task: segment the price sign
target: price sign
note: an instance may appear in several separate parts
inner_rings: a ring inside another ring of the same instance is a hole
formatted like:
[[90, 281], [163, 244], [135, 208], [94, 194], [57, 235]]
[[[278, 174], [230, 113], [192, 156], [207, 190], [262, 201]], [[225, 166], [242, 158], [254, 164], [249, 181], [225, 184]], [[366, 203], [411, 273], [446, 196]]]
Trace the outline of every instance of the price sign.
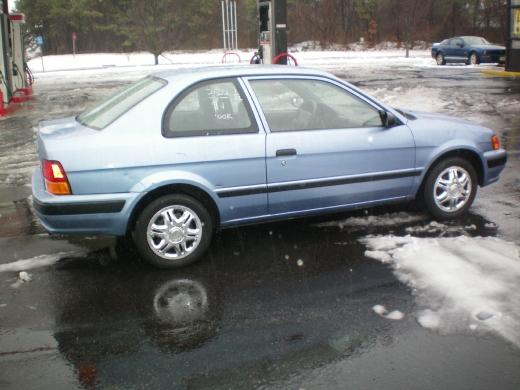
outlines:
[[518, 37], [520, 37], [520, 8], [516, 9], [513, 9], [513, 16], [512, 31], [512, 35]]

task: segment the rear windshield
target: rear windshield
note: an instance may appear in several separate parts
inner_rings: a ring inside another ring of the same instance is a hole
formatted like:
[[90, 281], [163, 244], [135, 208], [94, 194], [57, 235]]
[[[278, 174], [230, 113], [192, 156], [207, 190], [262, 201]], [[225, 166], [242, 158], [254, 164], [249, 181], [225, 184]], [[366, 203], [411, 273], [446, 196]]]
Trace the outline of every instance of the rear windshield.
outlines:
[[482, 45], [489, 44], [489, 42], [485, 39], [481, 37], [464, 37], [465, 42], [470, 45]]
[[104, 128], [110, 124], [134, 106], [161, 88], [166, 85], [166, 81], [155, 77], [147, 77], [130, 85], [119, 91], [107, 99], [93, 107], [85, 111], [75, 118], [77, 121], [86, 126], [99, 130]]

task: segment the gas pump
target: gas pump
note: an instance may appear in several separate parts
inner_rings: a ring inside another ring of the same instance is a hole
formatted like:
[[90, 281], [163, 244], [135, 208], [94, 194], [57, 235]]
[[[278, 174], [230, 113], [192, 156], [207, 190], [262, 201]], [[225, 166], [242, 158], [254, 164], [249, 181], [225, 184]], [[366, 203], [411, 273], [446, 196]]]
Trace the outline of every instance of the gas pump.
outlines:
[[8, 13], [6, 12], [7, 4], [3, 3], [2, 11], [0, 9], [0, 98], [1, 96], [0, 105], [0, 111], [4, 105], [8, 104], [12, 96], [12, 74], [11, 66], [12, 60], [10, 55], [11, 51], [9, 37], [9, 24]]
[[30, 87], [28, 84], [26, 76], [26, 68], [24, 54], [25, 53], [23, 41], [22, 26], [25, 22], [25, 18], [23, 14], [19, 13], [9, 14], [10, 26], [10, 37], [12, 60], [12, 79], [13, 91], [19, 91], [21, 94], [28, 95]]
[[287, 53], [287, 0], [257, 0], [258, 7], [259, 25], [259, 50], [251, 62], [269, 64], [273, 63], [282, 64], [287, 64], [287, 57], [295, 59]]
[[24, 53], [25, 53], [23, 40], [22, 25], [25, 21], [24, 15], [19, 13], [8, 14], [8, 10], [7, 1], [0, 0], [1, 5], [0, 12], [0, 116], [4, 115], [13, 108], [7, 105], [11, 103], [19, 103], [30, 99], [32, 95], [32, 79], [30, 71], [25, 63]]

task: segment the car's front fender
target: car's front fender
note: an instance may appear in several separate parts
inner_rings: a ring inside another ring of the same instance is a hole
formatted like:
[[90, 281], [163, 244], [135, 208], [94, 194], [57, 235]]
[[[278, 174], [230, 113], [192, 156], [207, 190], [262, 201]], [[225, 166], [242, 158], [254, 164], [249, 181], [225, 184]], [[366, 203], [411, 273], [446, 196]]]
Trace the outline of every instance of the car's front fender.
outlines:
[[432, 147], [418, 147], [416, 151], [416, 162], [417, 168], [422, 170], [421, 175], [416, 178], [413, 191], [416, 194], [430, 169], [439, 161], [444, 157], [453, 156], [458, 154], [471, 153], [476, 159], [479, 162], [482, 175], [483, 178], [487, 177], [487, 166], [485, 163], [484, 155], [476, 143], [461, 139], [452, 139], [438, 146]]

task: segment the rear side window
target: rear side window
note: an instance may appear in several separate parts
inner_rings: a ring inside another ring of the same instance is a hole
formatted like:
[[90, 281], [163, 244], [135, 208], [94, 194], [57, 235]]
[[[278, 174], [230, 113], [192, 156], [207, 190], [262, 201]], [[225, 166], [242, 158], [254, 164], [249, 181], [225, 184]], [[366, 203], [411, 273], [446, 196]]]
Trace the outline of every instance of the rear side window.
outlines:
[[220, 79], [199, 83], [180, 94], [172, 103], [166, 111], [163, 122], [163, 134], [167, 137], [175, 137], [221, 135], [231, 134], [252, 133], [259, 132], [243, 93], [234, 79]]
[[167, 84], [165, 80], [153, 77], [147, 77], [136, 82], [126, 87], [99, 104], [91, 108], [79, 115], [76, 119], [83, 125], [96, 129], [103, 129], [125, 113], [131, 108]]

